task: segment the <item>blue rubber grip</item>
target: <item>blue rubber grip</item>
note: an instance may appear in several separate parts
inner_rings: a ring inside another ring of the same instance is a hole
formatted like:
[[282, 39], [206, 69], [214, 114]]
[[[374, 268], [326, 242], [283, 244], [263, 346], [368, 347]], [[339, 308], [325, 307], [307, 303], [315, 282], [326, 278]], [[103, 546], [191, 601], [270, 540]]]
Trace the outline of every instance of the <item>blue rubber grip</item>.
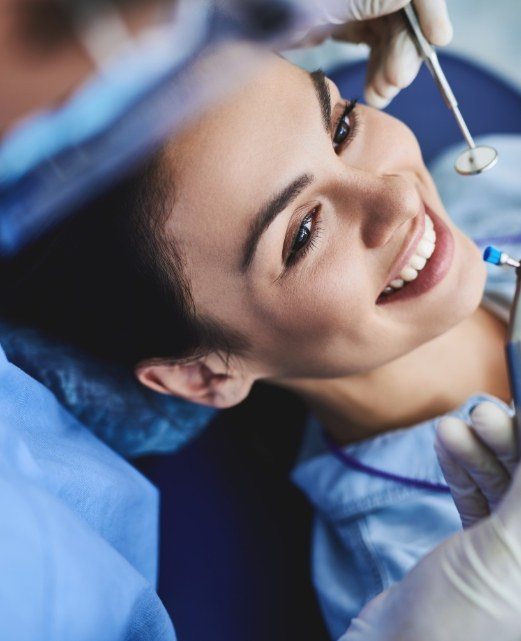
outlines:
[[491, 263], [495, 265], [499, 265], [502, 252], [496, 248], [492, 246], [487, 246], [485, 250], [484, 249], [483, 259], [487, 262]]

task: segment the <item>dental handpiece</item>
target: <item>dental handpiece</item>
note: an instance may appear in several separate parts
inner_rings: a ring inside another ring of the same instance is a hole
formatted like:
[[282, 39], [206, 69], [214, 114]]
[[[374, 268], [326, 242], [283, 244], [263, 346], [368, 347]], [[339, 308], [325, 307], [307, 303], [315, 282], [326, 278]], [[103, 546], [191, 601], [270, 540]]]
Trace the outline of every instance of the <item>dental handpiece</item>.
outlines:
[[401, 10], [409, 29], [410, 33], [420, 56], [425, 62], [448, 108], [454, 116], [460, 130], [469, 148], [459, 155], [455, 163], [455, 168], [458, 173], [465, 175], [472, 175], [480, 173], [492, 167], [496, 164], [498, 156], [497, 151], [492, 147], [483, 145], [477, 146], [459, 109], [457, 100], [441, 67], [436, 52], [423, 33], [412, 1]]
[[510, 318], [505, 349], [507, 360], [510, 385], [515, 411], [515, 418], [518, 458], [521, 458], [521, 262], [494, 247], [490, 246], [485, 249], [483, 256], [484, 260], [494, 265], [510, 267], [516, 269], [517, 281], [516, 288], [510, 314]]

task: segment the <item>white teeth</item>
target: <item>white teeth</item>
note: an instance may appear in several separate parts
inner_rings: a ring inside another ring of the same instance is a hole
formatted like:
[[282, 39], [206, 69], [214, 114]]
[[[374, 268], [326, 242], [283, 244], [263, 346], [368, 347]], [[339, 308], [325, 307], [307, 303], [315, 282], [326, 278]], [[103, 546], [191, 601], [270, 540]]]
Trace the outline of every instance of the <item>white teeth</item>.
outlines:
[[416, 248], [415, 253], [426, 258], [430, 258], [434, 250], [435, 244], [429, 240], [423, 239], [418, 243], [418, 246]]
[[416, 279], [418, 275], [418, 271], [409, 265], [408, 265], [402, 269], [400, 273], [400, 278], [407, 282], [408, 282], [412, 281]]
[[409, 264], [415, 269], [419, 271], [422, 270], [425, 265], [427, 261], [427, 258], [414, 254], [409, 261]]
[[431, 229], [426, 228], [423, 238], [430, 241], [434, 243], [436, 239], [436, 235], [434, 229], [430, 228]]
[[415, 249], [415, 254], [410, 258], [408, 263], [401, 271], [398, 278], [392, 280], [382, 293], [389, 294], [403, 287], [407, 282], [411, 282], [417, 278], [419, 273], [425, 266], [428, 260], [432, 255], [435, 249], [436, 235], [433, 223], [430, 217], [426, 214], [425, 219], [425, 230], [422, 238]]

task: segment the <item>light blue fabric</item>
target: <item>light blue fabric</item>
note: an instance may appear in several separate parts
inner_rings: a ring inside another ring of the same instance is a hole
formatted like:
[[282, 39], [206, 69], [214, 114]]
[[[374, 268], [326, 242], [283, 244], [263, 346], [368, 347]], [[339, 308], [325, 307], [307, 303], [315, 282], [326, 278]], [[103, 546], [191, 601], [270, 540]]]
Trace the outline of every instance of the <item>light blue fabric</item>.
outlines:
[[[499, 248], [518, 256], [521, 254], [521, 137], [512, 135], [481, 136], [477, 143], [493, 145], [499, 152], [498, 163], [494, 168], [478, 176], [462, 178], [454, 172], [452, 165], [461, 145], [447, 151], [432, 164], [431, 170], [443, 202], [455, 223], [477, 242], [478, 246], [482, 249], [488, 244], [498, 244]], [[486, 293], [509, 301], [514, 293], [515, 283], [511, 270], [506, 270], [487, 264], [488, 275]]]
[[9, 360], [49, 388], [66, 409], [111, 447], [125, 457], [135, 457], [147, 454], [171, 452], [177, 450], [199, 434], [216, 414], [215, 410], [151, 391], [140, 384], [132, 373], [121, 367], [101, 362], [68, 345], [47, 338], [35, 330], [14, 326], [0, 321], [0, 341]]
[[[299, 462], [292, 473], [293, 480], [309, 498], [315, 509], [312, 549], [312, 574], [319, 601], [332, 638], [337, 638], [344, 633], [350, 621], [368, 601], [400, 579], [428, 552], [448, 536], [461, 528], [459, 517], [450, 494], [411, 486], [378, 477], [347, 467], [325, 448], [318, 423], [311, 420]], [[434, 164], [433, 173], [446, 207], [458, 226], [485, 246], [487, 239], [507, 235], [511, 242], [503, 242], [500, 247], [521, 258], [521, 137], [502, 136], [485, 139], [499, 149], [500, 157], [497, 167], [479, 177], [461, 178], [452, 170], [456, 150], [449, 150]], [[444, 483], [433, 447], [436, 417], [419, 425], [387, 433], [344, 448], [345, 452], [366, 465], [411, 479], [436, 484]], [[506, 313], [516, 284], [513, 272], [490, 266], [486, 292], [486, 304], [500, 315]], [[477, 393], [452, 413], [466, 420], [473, 405], [486, 398], [511, 411], [500, 399]]]
[[14, 641], [176, 641], [172, 624], [156, 593], [158, 534], [158, 495], [156, 489], [140, 474], [67, 413], [47, 389], [9, 362], [0, 348], [0, 544], [0, 639]]

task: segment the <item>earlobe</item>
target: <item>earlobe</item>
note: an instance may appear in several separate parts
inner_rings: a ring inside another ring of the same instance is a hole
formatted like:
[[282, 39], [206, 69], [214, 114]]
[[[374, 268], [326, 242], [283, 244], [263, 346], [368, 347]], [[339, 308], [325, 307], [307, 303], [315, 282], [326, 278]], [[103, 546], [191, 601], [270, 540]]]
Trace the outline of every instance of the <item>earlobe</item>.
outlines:
[[175, 363], [157, 359], [153, 359], [139, 363], [135, 370], [136, 377], [142, 384], [156, 392], [178, 396], [187, 400], [197, 403], [223, 409], [237, 404], [246, 398], [254, 381], [241, 369], [225, 367], [222, 359], [217, 355], [211, 354], [189, 362]]

